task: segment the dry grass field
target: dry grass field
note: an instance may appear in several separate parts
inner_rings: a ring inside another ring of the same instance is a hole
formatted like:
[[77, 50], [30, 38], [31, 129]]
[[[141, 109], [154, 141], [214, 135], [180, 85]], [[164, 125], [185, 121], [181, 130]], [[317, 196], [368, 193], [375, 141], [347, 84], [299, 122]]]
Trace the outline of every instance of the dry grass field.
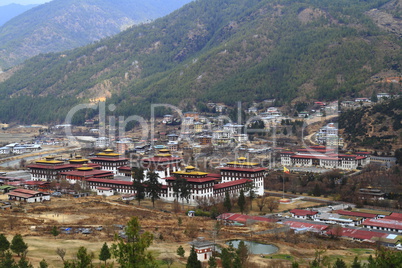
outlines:
[[[186, 258], [182, 259], [175, 254], [177, 249], [181, 244], [186, 251], [187, 258], [190, 248], [188, 242], [201, 236], [209, 240], [213, 240], [212, 233], [216, 221], [206, 217], [198, 217], [190, 218], [185, 215], [184, 211], [177, 214], [169, 212], [174, 210], [170, 203], [157, 202], [155, 210], [149, 200], [141, 201], [141, 207], [134, 200], [127, 204], [121, 201], [115, 196], [108, 198], [96, 196], [81, 198], [54, 198], [49, 202], [38, 204], [21, 204], [14, 207], [13, 211], [0, 211], [0, 232], [6, 234], [9, 240], [17, 233], [21, 233], [29, 246], [27, 255], [31, 263], [37, 267], [42, 258], [47, 260], [51, 267], [61, 267], [62, 261], [55, 251], [58, 247], [66, 250], [66, 259], [73, 259], [79, 247], [84, 246], [95, 255], [95, 263], [99, 263], [98, 255], [103, 243], [107, 242], [109, 246], [113, 243], [115, 234], [122, 230], [117, 225], [125, 225], [131, 217], [135, 216], [139, 218], [143, 230], [151, 232], [154, 236], [154, 241], [150, 249], [158, 260], [168, 257], [175, 259], [172, 267], [185, 267]], [[223, 227], [216, 241], [222, 245], [228, 239], [256, 239], [261, 242], [274, 244], [280, 249], [277, 253], [263, 256], [257, 255], [251, 256], [248, 267], [289, 267], [291, 261], [296, 260], [304, 265], [313, 260], [318, 248], [324, 250], [328, 260], [336, 260], [336, 256], [341, 256], [348, 262], [353, 260], [354, 256], [359, 255], [363, 260], [368, 257], [367, 252], [372, 253], [372, 249], [366, 249], [367, 245], [358, 244], [341, 240], [337, 241], [318, 239], [309, 235], [280, 234], [276, 235], [253, 235], [251, 232], [278, 227], [274, 224], [258, 224], [252, 227]], [[62, 233], [55, 237], [51, 234], [52, 227], [71, 228], [70, 234]], [[92, 228], [92, 234], [84, 234], [77, 232], [78, 228]], [[292, 206], [299, 207], [310, 206], [309, 202], [297, 201]], [[258, 207], [253, 203], [253, 209], [249, 214], [259, 214]], [[94, 229], [102, 225], [102, 231]], [[161, 267], [167, 267], [160, 262]], [[283, 209], [289, 210], [289, 206]], [[361, 247], [365, 249], [353, 249]]]

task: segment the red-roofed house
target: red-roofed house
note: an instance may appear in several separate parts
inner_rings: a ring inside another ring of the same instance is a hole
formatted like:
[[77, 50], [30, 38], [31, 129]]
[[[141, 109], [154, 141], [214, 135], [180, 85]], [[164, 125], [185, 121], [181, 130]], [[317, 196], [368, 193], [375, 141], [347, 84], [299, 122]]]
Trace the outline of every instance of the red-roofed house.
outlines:
[[9, 195], [9, 200], [22, 201], [30, 203], [48, 201], [50, 200], [50, 195], [42, 192], [25, 189], [16, 189], [11, 192], [7, 194]]
[[395, 232], [402, 233], [402, 221], [392, 219], [388, 219], [382, 218], [380, 219], [369, 219], [365, 220], [362, 224], [365, 228], [368, 228], [376, 230], [381, 230]]
[[305, 219], [314, 219], [318, 213], [318, 211], [307, 210], [299, 209], [291, 209], [290, 212], [294, 218]]

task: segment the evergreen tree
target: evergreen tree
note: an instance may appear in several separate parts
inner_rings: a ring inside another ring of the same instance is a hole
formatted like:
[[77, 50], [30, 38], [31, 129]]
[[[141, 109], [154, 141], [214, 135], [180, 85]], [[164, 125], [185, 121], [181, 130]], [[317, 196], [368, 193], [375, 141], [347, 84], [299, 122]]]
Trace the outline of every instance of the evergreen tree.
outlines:
[[24, 256], [22, 256], [18, 262], [18, 268], [33, 268], [33, 265], [27, 261], [26, 257]]
[[249, 257], [249, 250], [244, 241], [242, 239], [239, 243], [238, 247], [236, 251], [236, 253], [239, 259], [242, 266], [245, 267], [248, 259]]
[[155, 260], [152, 255], [145, 250], [151, 245], [153, 239], [153, 235], [148, 232], [141, 233], [141, 228], [137, 217], [132, 217], [128, 223], [126, 228], [127, 242], [120, 237], [116, 238], [118, 242], [111, 246], [111, 251], [113, 256], [115, 257], [121, 268], [131, 268], [134, 263], [138, 267], [156, 266]]
[[173, 191], [176, 198], [177, 199], [180, 197], [182, 199], [182, 203], [184, 199], [188, 200], [190, 198], [191, 192], [191, 186], [185, 178], [179, 177], [173, 182]]
[[299, 268], [299, 263], [295, 261], [293, 261], [292, 264], [292, 268]]
[[177, 250], [176, 253], [177, 251], [177, 255], [183, 258], [185, 254], [185, 252], [184, 248], [180, 245]]
[[4, 257], [0, 259], [0, 267], [5, 268], [18, 268], [18, 265], [16, 264], [11, 252], [8, 250], [4, 252]]
[[159, 176], [155, 171], [151, 170], [147, 173], [147, 180], [145, 183], [147, 186], [147, 191], [149, 196], [150, 196], [153, 206], [154, 208], [155, 206], [155, 200], [159, 199], [160, 197], [160, 192], [162, 188], [162, 184], [158, 181]]
[[54, 237], [58, 236], [59, 234], [58, 228], [55, 226], [54, 225], [51, 232]]
[[138, 168], [134, 167], [132, 170], [133, 183], [133, 187], [136, 192], [136, 200], [138, 201], [138, 205], [140, 205], [141, 199], [142, 201], [145, 197], [145, 187], [143, 183], [144, 181], [144, 171], [142, 168]]
[[0, 234], [0, 254], [3, 255], [5, 251], [9, 249], [10, 245], [10, 243], [4, 235], [5, 234]]
[[354, 259], [353, 264], [352, 262], [351, 268], [361, 268], [362, 266], [359, 260], [358, 259], [357, 255]]
[[338, 258], [337, 259], [333, 267], [336, 268], [347, 268], [347, 265], [346, 264], [342, 259]]
[[41, 259], [43, 260], [39, 263], [39, 268], [48, 268], [48, 264], [45, 259]]
[[233, 265], [232, 260], [233, 262], [233, 256], [229, 251], [227, 248], [223, 248], [221, 252], [221, 256], [222, 266], [224, 268], [232, 268]]
[[111, 254], [108, 246], [106, 242], [105, 242], [102, 247], [99, 255], [99, 260], [104, 261], [106, 266], [106, 261], [111, 258]]
[[231, 200], [229, 194], [229, 193], [227, 190], [225, 193], [225, 196], [223, 205], [228, 213], [229, 212], [230, 212], [232, 208]]
[[209, 268], [215, 268], [217, 267], [217, 263], [216, 258], [212, 255], [208, 261], [208, 264]]
[[10, 247], [10, 249], [19, 256], [27, 250], [28, 246], [23, 240], [21, 234], [16, 234], [13, 238]]
[[195, 252], [194, 246], [192, 246], [189, 257], [188, 257], [187, 261], [186, 268], [201, 268], [202, 266], [200, 261], [198, 260], [196, 250]]
[[243, 213], [246, 202], [243, 189], [241, 189], [240, 192], [239, 199], [238, 197], [238, 202], [237, 202], [240, 209], [241, 213]]

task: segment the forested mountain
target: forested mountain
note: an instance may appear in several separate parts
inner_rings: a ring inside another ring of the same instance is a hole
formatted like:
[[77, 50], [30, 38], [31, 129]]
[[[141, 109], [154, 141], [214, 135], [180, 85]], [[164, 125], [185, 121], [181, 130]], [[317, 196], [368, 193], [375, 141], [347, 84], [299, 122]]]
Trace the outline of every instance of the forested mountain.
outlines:
[[137, 0], [54, 0], [48, 3], [33, 8], [9, 21], [0, 28], [0, 70], [22, 62], [24, 60], [40, 53], [56, 52], [83, 46], [103, 38], [114, 35], [131, 26], [140, 23], [147, 22], [166, 15], [179, 8], [192, 0], [149, 0], [145, 1]]
[[[50, 122], [61, 121], [73, 105], [94, 98], [106, 97], [108, 102], [116, 105], [115, 115], [145, 115], [150, 113], [150, 103], [168, 103], [188, 108], [193, 106], [202, 109], [202, 102], [223, 102], [230, 105], [238, 101], [248, 102], [270, 98], [275, 98], [283, 103], [295, 100], [329, 100], [370, 95], [374, 92], [383, 91], [391, 93], [400, 90], [400, 84], [383, 82], [385, 77], [400, 76], [402, 59], [400, 34], [391, 27], [400, 23], [401, 1], [377, 0], [354, 1], [346, 0], [197, 0], [170, 14], [151, 23], [135, 26], [110, 39], [105, 39], [88, 46], [61, 53], [42, 54], [27, 61], [22, 65], [5, 73], [9, 78], [0, 84], [0, 117], [2, 121], [39, 122]], [[384, 23], [384, 16], [393, 22]]]
[[0, 26], [1, 26], [6, 22], [16, 16], [38, 5], [34, 4], [30, 5], [10, 4], [8, 5], [0, 6]]
[[402, 97], [381, 102], [372, 106], [357, 108], [359, 109], [346, 111], [342, 113], [339, 119], [339, 125], [348, 146], [352, 148], [369, 148], [384, 152], [390, 152], [402, 147]]

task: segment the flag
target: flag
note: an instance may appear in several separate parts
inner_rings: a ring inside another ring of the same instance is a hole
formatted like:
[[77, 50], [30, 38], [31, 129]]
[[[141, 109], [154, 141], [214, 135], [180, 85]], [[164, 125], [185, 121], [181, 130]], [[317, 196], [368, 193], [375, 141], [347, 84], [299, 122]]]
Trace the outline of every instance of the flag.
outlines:
[[284, 168], [284, 172], [288, 174], [290, 173], [290, 170], [285, 167]]

